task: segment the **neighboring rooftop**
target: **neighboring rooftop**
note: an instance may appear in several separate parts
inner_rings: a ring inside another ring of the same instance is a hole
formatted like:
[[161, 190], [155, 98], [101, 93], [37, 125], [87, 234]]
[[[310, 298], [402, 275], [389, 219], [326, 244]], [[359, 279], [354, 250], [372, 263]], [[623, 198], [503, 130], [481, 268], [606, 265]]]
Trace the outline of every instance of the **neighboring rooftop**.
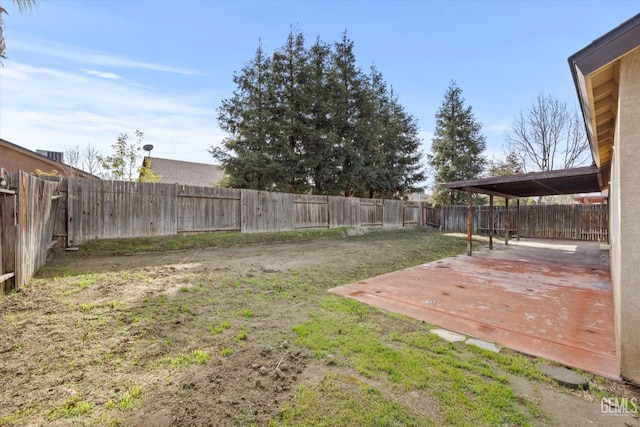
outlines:
[[149, 166], [155, 175], [161, 176], [160, 183], [175, 183], [187, 185], [208, 187], [206, 186], [215, 186], [224, 177], [224, 173], [221, 167], [217, 165], [199, 163], [152, 157], [144, 157], [144, 163]]
[[9, 172], [17, 172], [21, 170], [28, 173], [36, 173], [36, 170], [49, 173], [54, 171], [63, 176], [72, 176], [96, 179], [100, 177], [91, 174], [80, 169], [67, 165], [63, 161], [63, 153], [44, 150], [33, 151], [8, 141], [4, 139], [0, 138], [0, 167], [4, 168]]

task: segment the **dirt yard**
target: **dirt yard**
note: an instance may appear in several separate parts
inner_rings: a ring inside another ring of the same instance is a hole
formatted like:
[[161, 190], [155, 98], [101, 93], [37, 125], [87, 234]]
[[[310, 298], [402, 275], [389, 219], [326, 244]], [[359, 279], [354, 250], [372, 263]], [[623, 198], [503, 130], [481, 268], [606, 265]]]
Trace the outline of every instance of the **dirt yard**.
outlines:
[[[0, 298], [0, 425], [78, 425], [187, 426], [344, 425], [492, 425], [495, 416], [509, 412], [497, 424], [512, 425], [640, 425], [636, 416], [602, 415], [601, 397], [639, 398], [638, 390], [592, 377], [592, 391], [569, 392], [541, 378], [535, 367], [538, 361], [517, 355], [498, 358], [430, 338], [428, 346], [416, 342], [431, 326], [349, 302], [326, 292], [329, 288], [464, 251], [465, 241], [437, 233], [396, 231], [288, 242], [229, 246], [217, 248], [115, 255], [83, 251], [55, 254], [46, 267], [21, 292]], [[440, 389], [448, 387], [448, 379], [431, 370], [420, 383], [391, 369], [368, 365], [382, 353], [407, 354], [430, 357], [426, 347], [437, 347], [432, 357], [445, 353], [472, 377], [505, 390], [506, 397], [485, 401], [470, 380], [459, 382], [470, 401], [458, 419], [451, 400]], [[359, 338], [375, 337], [385, 349], [369, 357], [366, 350], [349, 347]], [[343, 403], [356, 397], [347, 409]], [[364, 418], [369, 410], [376, 419]], [[497, 415], [485, 416], [494, 409]]]

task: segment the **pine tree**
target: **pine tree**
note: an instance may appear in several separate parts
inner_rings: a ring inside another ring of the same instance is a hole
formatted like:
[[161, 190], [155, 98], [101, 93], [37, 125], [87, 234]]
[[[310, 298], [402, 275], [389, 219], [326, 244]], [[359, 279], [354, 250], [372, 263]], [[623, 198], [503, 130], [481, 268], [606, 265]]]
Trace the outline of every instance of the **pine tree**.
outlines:
[[354, 44], [348, 37], [345, 30], [340, 41], [334, 44], [329, 80], [329, 90], [332, 95], [331, 128], [335, 138], [335, 144], [337, 175], [336, 189], [344, 196], [356, 196], [358, 192], [357, 182], [362, 172], [362, 157], [358, 145], [358, 137], [356, 127], [359, 104], [362, 100], [361, 84], [362, 80], [361, 72], [356, 65], [355, 55], [353, 51]]
[[271, 79], [271, 60], [265, 56], [261, 45], [259, 45], [252, 61], [245, 65], [240, 73], [235, 74], [233, 80], [237, 87], [232, 98], [224, 101], [219, 110], [218, 121], [222, 129], [231, 135], [222, 142], [225, 149], [217, 147], [210, 150], [211, 154], [223, 165], [229, 178], [229, 186], [233, 188], [244, 188], [265, 190], [272, 189], [275, 183], [274, 179], [281, 175], [280, 166], [277, 162], [278, 150], [274, 146], [274, 122], [272, 117], [274, 98]]
[[467, 194], [462, 192], [447, 189], [442, 185], [447, 182], [472, 179], [479, 177], [484, 168], [486, 161], [482, 154], [486, 147], [485, 137], [481, 133], [481, 124], [475, 119], [470, 106], [465, 107], [461, 88], [452, 80], [447, 90], [441, 106], [436, 115], [436, 127], [435, 134], [432, 140], [432, 153], [428, 157], [430, 165], [435, 173], [435, 186], [432, 198], [435, 205], [448, 204], [452, 205], [465, 203], [467, 199]]
[[406, 113], [393, 89], [388, 90], [382, 75], [373, 65], [370, 70], [369, 83], [372, 107], [372, 115], [361, 122], [362, 133], [370, 135], [371, 141], [362, 148], [369, 154], [365, 157], [364, 170], [364, 175], [367, 179], [364, 185], [368, 192], [365, 197], [396, 198], [405, 196], [409, 193], [419, 190], [414, 184], [424, 180], [424, 174], [421, 169], [420, 162], [422, 155], [419, 150], [420, 142], [418, 126], [414, 117]]
[[423, 176], [419, 169], [418, 135], [416, 121], [405, 112], [394, 95], [389, 93], [380, 73], [373, 69], [371, 76], [366, 76], [356, 64], [352, 42], [344, 32], [339, 42], [329, 45], [318, 39], [310, 49], [305, 48], [303, 35], [292, 29], [283, 46], [269, 59], [259, 46], [253, 59], [233, 78], [237, 87], [231, 98], [223, 101], [218, 117], [221, 128], [231, 135], [223, 141], [222, 147], [209, 150], [224, 167], [230, 187], [305, 193], [367, 197], [404, 197]]
[[275, 184], [274, 190], [295, 193], [301, 193], [308, 192], [309, 188], [305, 167], [307, 154], [304, 150], [305, 140], [308, 130], [306, 113], [309, 109], [308, 93], [304, 90], [307, 84], [307, 52], [304, 46], [304, 37], [300, 32], [291, 29], [284, 46], [273, 54], [272, 65], [272, 82], [274, 90], [275, 102], [272, 116], [278, 125], [278, 132], [274, 134], [273, 146], [275, 158], [279, 165], [279, 175], [273, 177]]
[[425, 176], [420, 163], [423, 154], [419, 150], [421, 142], [418, 125], [414, 117], [405, 111], [393, 89], [390, 90], [388, 103], [390, 122], [385, 126], [383, 151], [385, 155], [381, 169], [386, 173], [377, 181], [386, 184], [384, 191], [379, 191], [381, 197], [400, 197], [423, 189], [415, 185], [425, 180]]
[[308, 119], [308, 129], [304, 142], [304, 151], [306, 155], [305, 168], [314, 194], [337, 194], [336, 179], [338, 175], [337, 160], [337, 139], [332, 127], [333, 96], [330, 90], [329, 81], [329, 75], [331, 55], [331, 46], [323, 42], [318, 38], [309, 50], [308, 55], [307, 73], [308, 79], [305, 89], [306, 97], [309, 102]]

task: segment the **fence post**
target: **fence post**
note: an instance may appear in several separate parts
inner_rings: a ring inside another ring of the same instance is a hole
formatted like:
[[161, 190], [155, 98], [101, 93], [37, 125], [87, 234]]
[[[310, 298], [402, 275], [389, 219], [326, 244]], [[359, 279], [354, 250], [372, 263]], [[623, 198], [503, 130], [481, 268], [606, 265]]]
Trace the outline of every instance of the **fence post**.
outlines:
[[504, 220], [505, 238], [505, 245], [508, 245], [509, 235], [510, 224], [509, 211], [509, 198], [505, 196], [505, 216]]
[[520, 200], [518, 197], [517, 202], [516, 221], [516, 231], [517, 239], [519, 242], [520, 238], [520, 230], [521, 224], [520, 226], [521, 220], [520, 204]]
[[76, 193], [77, 187], [75, 178], [66, 177], [67, 185], [66, 213], [66, 232], [67, 236], [66, 247], [71, 247], [75, 246], [74, 226], [74, 220], [73, 216], [75, 211], [73, 205], [76, 198]]
[[472, 215], [472, 192], [468, 190], [467, 213], [467, 255], [472, 257], [472, 226], [473, 222]]
[[493, 210], [494, 197], [492, 193], [489, 197], [490, 201], [489, 202], [489, 216], [488, 220], [489, 242], [489, 249], [492, 250], [493, 248], [493, 232], [494, 220], [493, 215], [494, 217]]

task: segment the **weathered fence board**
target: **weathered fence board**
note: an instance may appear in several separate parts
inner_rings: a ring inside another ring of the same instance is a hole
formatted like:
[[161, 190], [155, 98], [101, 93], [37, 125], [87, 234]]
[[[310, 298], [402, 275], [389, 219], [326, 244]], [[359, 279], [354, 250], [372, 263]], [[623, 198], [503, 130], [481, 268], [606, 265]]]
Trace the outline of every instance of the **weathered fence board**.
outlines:
[[602, 209], [602, 205], [584, 205], [580, 213], [580, 235], [576, 237], [581, 240], [608, 241], [609, 217], [609, 213], [608, 209]]
[[368, 199], [360, 198], [360, 226], [374, 227], [378, 226], [379, 227], [383, 226], [384, 200], [378, 199]]
[[68, 185], [68, 180], [64, 179], [59, 183], [58, 191], [61, 196], [61, 200], [57, 204], [55, 215], [55, 222], [53, 232], [53, 237], [54, 239], [63, 241], [66, 246], [67, 232], [67, 207], [68, 193], [67, 189]]
[[19, 231], [16, 255], [15, 288], [20, 289], [26, 281], [36, 273], [39, 268], [45, 264], [48, 251], [52, 248], [52, 238], [55, 221], [56, 204], [61, 199], [57, 197], [59, 182], [43, 180], [20, 171], [18, 183], [18, 206], [17, 219]]
[[[381, 227], [390, 228], [427, 225], [450, 231], [466, 232], [467, 206], [447, 206], [440, 208], [430, 208], [419, 202], [311, 195], [298, 195], [262, 191], [196, 187], [172, 184], [107, 181], [73, 178], [46, 177], [40, 178], [20, 173], [8, 178], [16, 193], [6, 190], [0, 191], [0, 293], [21, 286], [44, 262], [53, 237], [65, 237], [67, 246], [76, 246], [95, 239], [152, 236], [219, 231], [272, 232], [300, 229], [344, 227]], [[606, 241], [608, 237], [608, 205], [603, 205], [521, 206], [520, 231], [522, 236]], [[473, 233], [487, 232], [489, 228], [489, 209], [484, 206], [473, 208]], [[504, 234], [505, 206], [494, 206], [493, 228], [497, 234]], [[516, 207], [510, 206], [510, 230], [516, 230]]]
[[[16, 216], [17, 204], [17, 197], [15, 191], [6, 190], [0, 193], [0, 276], [2, 276], [0, 283], [0, 293], [5, 293], [15, 289], [15, 273], [17, 242], [17, 220]], [[11, 178], [7, 177], [7, 181], [11, 183]]]
[[413, 201], [402, 201], [400, 200], [384, 199], [384, 227], [411, 227], [423, 225], [421, 209], [422, 203]]
[[340, 227], [361, 227], [360, 204], [360, 199], [356, 198], [350, 198], [334, 196], [328, 196], [330, 217], [329, 219], [331, 228]]
[[[442, 226], [443, 230], [454, 231], [466, 231], [467, 223], [467, 206], [443, 206], [441, 209]], [[474, 221], [474, 226], [476, 225], [476, 221]], [[474, 227], [474, 232], [476, 231]]]
[[419, 226], [423, 225], [422, 221], [421, 212], [421, 203], [417, 202], [405, 202], [403, 206], [403, 221], [402, 225], [405, 227], [410, 226]]
[[241, 190], [209, 187], [179, 186], [178, 190], [177, 233], [190, 233], [220, 231], [241, 231]]
[[[608, 241], [608, 231], [609, 213], [607, 205], [587, 205], [575, 204], [573, 205], [525, 205], [520, 207], [520, 235], [524, 237]], [[424, 208], [425, 225], [440, 227], [446, 231], [466, 232], [466, 206], [445, 206], [441, 208]], [[489, 228], [489, 208], [485, 206], [473, 206], [473, 233], [487, 233]], [[499, 235], [505, 233], [505, 206], [494, 206], [493, 225], [494, 232]], [[510, 228], [512, 234], [516, 232], [517, 210], [515, 206], [509, 206]]]
[[270, 232], [292, 230], [294, 229], [294, 195], [287, 193], [280, 193], [243, 189], [241, 192], [242, 206], [241, 211], [242, 219], [241, 232]]
[[175, 185], [167, 184], [114, 181], [105, 181], [89, 179], [68, 178], [67, 195], [67, 244], [71, 246], [78, 245], [94, 239], [170, 235], [177, 234], [177, 189]]
[[294, 223], [296, 229], [325, 228], [330, 228], [329, 213], [329, 196], [311, 195], [296, 195], [294, 197]]
[[440, 227], [443, 223], [441, 216], [441, 209], [427, 206], [425, 205], [423, 208], [423, 224], [427, 226], [436, 227]]
[[385, 199], [383, 202], [383, 227], [388, 228], [398, 228], [403, 227], [404, 219], [404, 212], [405, 202], [400, 200], [396, 200]]

